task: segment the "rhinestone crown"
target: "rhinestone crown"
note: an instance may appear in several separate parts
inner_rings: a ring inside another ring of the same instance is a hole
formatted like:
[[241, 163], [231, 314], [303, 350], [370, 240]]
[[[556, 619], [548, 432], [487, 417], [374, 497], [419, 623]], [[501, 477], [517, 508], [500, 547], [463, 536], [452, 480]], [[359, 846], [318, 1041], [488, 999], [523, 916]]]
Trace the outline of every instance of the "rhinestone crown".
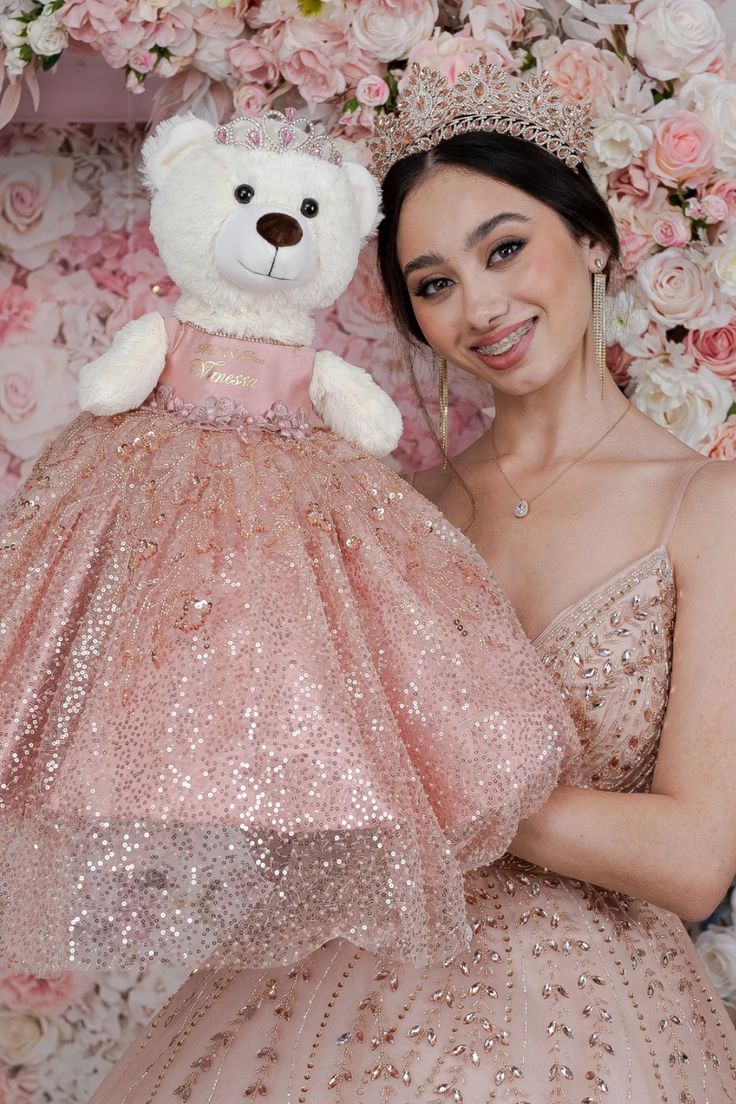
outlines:
[[328, 136], [316, 132], [315, 125], [306, 117], [297, 115], [295, 108], [287, 108], [285, 112], [271, 109], [257, 116], [240, 116], [216, 128], [213, 139], [218, 143], [256, 150], [264, 150], [277, 153], [297, 152], [325, 160], [338, 166], [342, 165], [343, 159], [341, 154]]
[[583, 160], [592, 136], [591, 113], [586, 105], [564, 103], [546, 73], [523, 79], [512, 78], [500, 66], [489, 64], [485, 56], [459, 74], [452, 86], [438, 70], [413, 63], [404, 81], [395, 114], [383, 114], [376, 118], [373, 135], [369, 141], [373, 158], [372, 171], [382, 179], [395, 162], [410, 154], [430, 150], [442, 140], [459, 134], [481, 130], [505, 133], [531, 141], [558, 157], [575, 170]]

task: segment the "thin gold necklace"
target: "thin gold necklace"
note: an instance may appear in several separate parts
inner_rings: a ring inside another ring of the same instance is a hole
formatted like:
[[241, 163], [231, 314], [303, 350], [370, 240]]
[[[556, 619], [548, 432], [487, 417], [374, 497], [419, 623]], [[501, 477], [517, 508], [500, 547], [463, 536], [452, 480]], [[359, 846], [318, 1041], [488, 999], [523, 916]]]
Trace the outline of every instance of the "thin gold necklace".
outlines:
[[305, 346], [282, 341], [272, 338], [250, 336], [233, 334], [218, 330], [213, 331], [206, 328], [189, 320], [183, 319], [183, 324], [210, 336], [220, 337], [249, 342], [260, 343], [292, 348], [302, 348]]
[[522, 497], [505, 474], [498, 460], [492, 426], [490, 432], [490, 438], [493, 451], [493, 460], [500, 474], [517, 499], [514, 511], [514, 516], [520, 519], [526, 517], [529, 513], [531, 503], [549, 490], [568, 472], [597, 448], [619, 424], [630, 408], [632, 403], [629, 400], [621, 415], [617, 417], [613, 424], [584, 452], [570, 463], [544, 488], [528, 498]]

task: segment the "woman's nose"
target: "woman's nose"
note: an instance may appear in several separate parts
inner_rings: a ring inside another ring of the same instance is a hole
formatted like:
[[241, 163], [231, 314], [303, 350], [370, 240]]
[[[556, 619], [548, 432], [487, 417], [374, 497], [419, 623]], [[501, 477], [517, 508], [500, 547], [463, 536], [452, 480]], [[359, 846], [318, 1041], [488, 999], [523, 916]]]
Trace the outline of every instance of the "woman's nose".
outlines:
[[500, 324], [508, 313], [509, 306], [507, 297], [499, 293], [497, 289], [480, 288], [476, 286], [468, 291], [465, 296], [465, 316], [468, 327], [479, 333], [484, 333]]

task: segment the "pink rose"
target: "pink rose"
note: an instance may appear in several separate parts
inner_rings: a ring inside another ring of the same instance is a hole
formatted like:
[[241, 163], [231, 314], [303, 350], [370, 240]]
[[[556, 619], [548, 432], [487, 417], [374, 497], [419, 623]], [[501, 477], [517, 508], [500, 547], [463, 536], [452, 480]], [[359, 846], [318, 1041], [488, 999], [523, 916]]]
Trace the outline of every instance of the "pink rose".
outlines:
[[268, 101], [266, 93], [261, 85], [245, 83], [237, 86], [233, 92], [233, 105], [237, 115], [258, 115]]
[[632, 71], [630, 64], [622, 61], [610, 50], [602, 50], [588, 42], [572, 39], [564, 41], [553, 56], [546, 63], [546, 71], [565, 101], [569, 103], [582, 103], [598, 105], [612, 103], [613, 93], [627, 81]]
[[236, 4], [232, 3], [228, 5], [219, 4], [201, 10], [201, 5], [197, 5], [194, 16], [194, 27], [199, 34], [215, 38], [224, 39], [235, 38], [243, 32], [244, 24], [242, 15], [239, 11]]
[[272, 44], [278, 56], [283, 77], [296, 86], [305, 100], [311, 104], [324, 102], [336, 95], [344, 93], [348, 84], [355, 83], [376, 64], [347, 39], [345, 31], [333, 22], [311, 18], [293, 17], [281, 28]]
[[356, 271], [348, 288], [338, 301], [336, 308], [337, 319], [344, 329], [350, 333], [366, 338], [379, 337], [390, 325], [386, 303], [376, 267], [376, 252], [374, 243], [369, 243], [362, 251]]
[[76, 213], [89, 201], [89, 197], [76, 183], [73, 176], [74, 164], [71, 158], [28, 153], [4, 158], [0, 165], [0, 242], [17, 262], [27, 268], [37, 268], [45, 263], [53, 249], [61, 244], [62, 240], [73, 231]]
[[238, 40], [227, 48], [227, 57], [233, 76], [237, 79], [251, 84], [272, 86], [276, 84], [279, 78], [279, 71], [276, 57], [273, 49], [254, 38]]
[[722, 198], [726, 204], [730, 215], [736, 215], [736, 177], [722, 175], [718, 175], [710, 181], [708, 189], [709, 195], [716, 195]]
[[652, 144], [646, 154], [649, 170], [671, 188], [684, 183], [694, 187], [706, 181], [713, 168], [714, 142], [712, 132], [693, 112], [678, 111], [662, 120], [656, 130]]
[[662, 247], [681, 247], [687, 244], [691, 239], [691, 224], [679, 208], [671, 206], [664, 210], [654, 219], [652, 231], [654, 240]]
[[57, 14], [60, 21], [67, 28], [74, 39], [93, 44], [101, 37], [108, 34], [113, 35], [120, 30], [126, 14], [127, 0], [67, 0]]
[[356, 92], [356, 98], [362, 106], [373, 108], [385, 104], [389, 98], [390, 88], [384, 79], [374, 74], [370, 74], [361, 78], [357, 85]]
[[705, 218], [705, 209], [700, 199], [694, 196], [688, 198], [685, 203], [684, 212], [689, 219], [697, 220]]
[[685, 341], [685, 347], [694, 357], [698, 364], [702, 364], [718, 375], [736, 381], [736, 318], [732, 318], [726, 325], [704, 331], [694, 330], [689, 333]]
[[28, 459], [39, 454], [43, 447], [73, 416], [77, 388], [67, 370], [67, 354], [60, 348], [25, 345], [0, 347], [0, 437], [12, 453], [22, 459]]
[[718, 194], [709, 193], [703, 197], [702, 204], [705, 216], [709, 223], [717, 223], [721, 222], [727, 218], [729, 213], [729, 208], [725, 199]]
[[128, 56], [127, 64], [138, 73], [146, 74], [152, 71], [156, 63], [157, 55], [147, 48], [135, 48]]
[[[506, 42], [498, 32], [488, 32], [483, 41], [476, 39], [464, 29], [458, 34], [437, 30], [432, 37], [420, 42], [409, 51], [408, 64], [416, 63], [439, 71], [451, 85], [455, 83], [459, 74], [476, 63], [483, 54], [494, 64], [509, 67], [513, 61]], [[402, 87], [406, 80], [406, 74], [400, 83]], [[497, 39], [495, 46], [493, 42], [490, 37]]]
[[79, 972], [70, 972], [51, 979], [40, 979], [30, 975], [16, 974], [7, 970], [0, 970], [0, 1003], [11, 1009], [51, 1018], [63, 1014], [72, 1002], [92, 988], [93, 982], [90, 978]]
[[706, 446], [708, 455], [719, 460], [736, 460], [736, 416], [732, 415], [711, 434]]
[[621, 246], [621, 263], [626, 275], [633, 275], [642, 261], [657, 249], [653, 234], [653, 217], [650, 208], [657, 198], [655, 192], [646, 205], [630, 194], [612, 195], [608, 201], [617, 225]]

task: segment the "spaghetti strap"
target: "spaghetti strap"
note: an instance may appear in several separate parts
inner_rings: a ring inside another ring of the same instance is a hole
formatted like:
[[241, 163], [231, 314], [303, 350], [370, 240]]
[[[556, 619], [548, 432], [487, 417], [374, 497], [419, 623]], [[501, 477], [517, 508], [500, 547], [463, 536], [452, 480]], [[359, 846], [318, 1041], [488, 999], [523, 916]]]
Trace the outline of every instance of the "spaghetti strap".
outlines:
[[707, 464], [717, 462], [709, 457], [702, 457], [691, 465], [685, 473], [676, 491], [670, 511], [665, 523], [660, 546], [667, 547], [687, 488], [693, 475], [702, 467]]

